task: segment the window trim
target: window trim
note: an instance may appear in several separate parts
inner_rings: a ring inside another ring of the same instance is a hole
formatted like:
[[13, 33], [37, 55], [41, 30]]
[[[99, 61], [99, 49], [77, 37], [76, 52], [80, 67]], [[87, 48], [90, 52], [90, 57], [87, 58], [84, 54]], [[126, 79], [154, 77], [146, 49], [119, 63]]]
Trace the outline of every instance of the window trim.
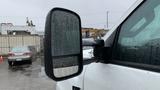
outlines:
[[141, 63], [132, 62], [122, 61], [113, 59], [113, 56], [114, 52], [113, 51], [116, 47], [119, 37], [119, 36], [121, 29], [122, 25], [134, 14], [132, 13], [136, 12], [143, 4], [144, 3], [148, 0], [145, 0], [141, 2], [140, 5], [137, 6], [128, 16], [118, 27], [116, 31], [116, 33], [112, 48], [112, 58], [109, 62], [109, 63], [123, 66], [130, 67], [143, 70], [151, 71], [156, 72], [160, 72], [160, 66], [154, 65], [145, 64]]

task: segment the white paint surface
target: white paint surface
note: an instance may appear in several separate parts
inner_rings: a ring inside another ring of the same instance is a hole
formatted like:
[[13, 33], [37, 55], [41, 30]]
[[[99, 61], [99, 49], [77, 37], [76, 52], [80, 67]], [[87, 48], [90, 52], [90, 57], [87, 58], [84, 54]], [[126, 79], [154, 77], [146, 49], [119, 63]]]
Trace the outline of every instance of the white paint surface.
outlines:
[[[72, 86], [76, 86], [81, 88], [81, 90], [160, 90], [160, 73], [153, 72], [145, 70], [138, 69], [124, 66], [117, 65], [111, 64], [95, 63], [93, 63], [86, 66], [83, 72], [80, 76], [61, 82], [58, 82], [57, 86], [58, 86], [57, 90], [72, 90]], [[106, 41], [114, 31], [114, 28], [109, 34], [104, 37], [105, 42]], [[136, 4], [135, 2], [136, 6], [135, 4], [132, 9], [133, 9], [143, 0], [139, 0]], [[125, 18], [122, 20], [123, 21]]]

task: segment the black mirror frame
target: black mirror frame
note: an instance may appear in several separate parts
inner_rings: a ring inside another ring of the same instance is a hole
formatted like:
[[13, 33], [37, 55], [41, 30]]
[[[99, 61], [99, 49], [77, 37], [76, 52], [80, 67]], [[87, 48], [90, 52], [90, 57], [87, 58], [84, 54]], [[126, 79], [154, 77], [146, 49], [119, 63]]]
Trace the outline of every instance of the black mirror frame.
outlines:
[[[81, 32], [82, 34], [81, 29], [81, 20], [79, 15], [72, 11], [62, 8], [53, 8], [48, 14], [46, 18], [45, 28], [45, 32], [44, 45], [44, 59], [45, 71], [47, 75], [47, 76], [56, 81], [59, 81], [68, 79], [74, 77], [78, 75], [82, 72], [83, 68], [83, 61], [82, 46], [82, 39]], [[54, 11], [55, 11], [58, 10], [71, 13], [78, 17], [80, 24], [79, 22], [80, 38], [80, 45], [81, 43], [80, 48], [80, 53], [82, 54], [80, 54], [78, 63], [79, 65], [78, 72], [74, 74], [69, 76], [63, 77], [58, 78], [54, 76], [53, 67], [52, 57], [51, 50], [51, 24], [52, 16], [51, 16]]]

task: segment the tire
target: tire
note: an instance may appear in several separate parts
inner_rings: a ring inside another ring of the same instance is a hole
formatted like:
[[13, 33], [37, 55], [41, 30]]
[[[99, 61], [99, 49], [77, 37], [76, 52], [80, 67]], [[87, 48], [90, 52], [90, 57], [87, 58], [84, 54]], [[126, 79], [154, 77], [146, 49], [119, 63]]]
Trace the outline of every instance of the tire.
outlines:
[[9, 66], [12, 67], [14, 63], [13, 61], [8, 61]]
[[31, 64], [32, 64], [32, 59], [28, 60], [28, 63]]

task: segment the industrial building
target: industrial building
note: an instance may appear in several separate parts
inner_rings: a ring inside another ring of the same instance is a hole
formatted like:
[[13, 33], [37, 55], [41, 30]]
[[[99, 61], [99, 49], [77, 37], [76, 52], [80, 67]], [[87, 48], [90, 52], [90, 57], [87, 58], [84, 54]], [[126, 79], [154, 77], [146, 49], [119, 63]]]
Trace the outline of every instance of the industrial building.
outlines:
[[41, 50], [41, 46], [42, 48], [41, 44], [43, 44], [41, 40], [43, 40], [43, 36], [42, 35], [38, 35], [38, 33], [36, 31], [35, 25], [33, 25], [32, 20], [30, 22], [27, 17], [26, 25], [15, 25], [12, 23], [0, 23], [0, 44], [1, 42], [0, 47], [0, 55], [4, 55], [8, 53], [13, 47], [18, 46], [31, 46], [36, 47], [34, 48], [38, 51], [36, 52], [40, 52]]
[[36, 34], [36, 32], [35, 25], [27, 26], [29, 25], [14, 25], [11, 23], [1, 23], [0, 26], [0, 31], [1, 35], [16, 35], [29, 34], [27, 35], [32, 34], [30, 35]]
[[85, 38], [94, 38], [95, 39], [103, 37], [109, 30], [102, 29], [88, 28], [82, 28], [82, 37]]

